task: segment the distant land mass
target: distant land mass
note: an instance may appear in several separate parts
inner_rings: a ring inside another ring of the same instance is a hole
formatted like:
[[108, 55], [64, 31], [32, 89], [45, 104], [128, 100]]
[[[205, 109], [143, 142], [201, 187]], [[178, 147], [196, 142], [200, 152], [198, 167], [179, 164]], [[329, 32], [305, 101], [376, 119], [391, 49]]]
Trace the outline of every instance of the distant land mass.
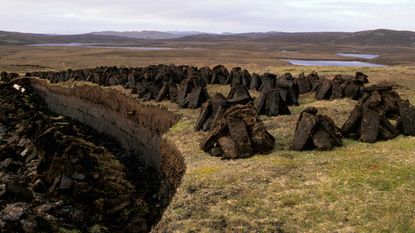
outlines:
[[40, 34], [0, 31], [0, 44], [28, 44], [51, 43], [118, 43], [144, 41], [152, 40], [184, 42], [207, 42], [246, 41], [270, 43], [285, 43], [320, 44], [382, 45], [415, 46], [415, 32], [411, 31], [400, 31], [384, 29], [378, 29], [376, 30], [371, 30], [355, 32], [299, 32], [295, 33], [279, 32], [262, 32], [240, 33], [232, 33], [228, 32], [220, 34], [216, 34], [193, 31], [184, 32], [176, 31], [127, 31], [123, 32], [109, 31], [94, 32], [85, 34], [73, 35], [58, 35]]
[[199, 34], [203, 34], [203, 32], [191, 31], [183, 31], [185, 32], [177, 31], [169, 31], [165, 32], [159, 31], [126, 31], [122, 32], [114, 31], [103, 31], [99, 32], [93, 32], [90, 34], [96, 35], [115, 36], [131, 38], [144, 39], [169, 39], [178, 38], [186, 36], [196, 35]]
[[345, 44], [368, 45], [392, 45], [415, 46], [415, 32], [411, 31], [399, 31], [383, 29], [378, 29], [376, 30], [371, 30], [355, 32], [301, 32], [297, 33], [275, 32], [258, 32], [221, 35], [207, 34], [201, 34], [186, 36], [176, 39], [180, 41], [242, 41], [265, 42], [296, 43], [323, 44]]

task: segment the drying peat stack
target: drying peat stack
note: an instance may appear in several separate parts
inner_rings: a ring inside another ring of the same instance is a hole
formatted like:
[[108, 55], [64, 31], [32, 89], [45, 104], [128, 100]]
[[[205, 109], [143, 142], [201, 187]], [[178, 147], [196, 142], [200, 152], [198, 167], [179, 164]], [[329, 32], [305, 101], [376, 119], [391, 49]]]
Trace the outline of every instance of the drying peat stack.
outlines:
[[0, 81], [5, 82], [9, 82], [18, 77], [19, 77], [19, 74], [15, 73], [8, 73], [3, 71], [3, 72], [0, 73]]
[[[394, 138], [400, 134], [411, 136], [415, 136], [415, 107], [410, 104], [408, 100], [402, 100], [399, 94], [392, 90], [392, 86], [384, 84], [375, 85], [365, 88], [365, 94], [351, 113], [348, 119], [341, 128], [343, 135], [357, 139], [364, 142], [374, 143], [379, 140], [388, 140]], [[391, 120], [395, 120], [397, 124], [392, 124]]]
[[193, 76], [189, 78], [184, 80], [183, 80], [181, 84], [180, 84], [178, 97], [177, 101], [180, 107], [187, 108], [198, 108], [205, 102], [209, 99], [209, 96], [206, 89], [206, 84], [202, 78], [198, 76]]
[[[11, 84], [1, 84], [0, 89], [0, 123], [6, 127], [6, 132], [0, 139], [0, 226], [1, 232], [56, 232], [63, 231], [92, 232], [94, 225], [107, 228], [109, 232], [148, 232], [155, 218], [153, 210], [141, 192], [147, 187], [146, 182], [138, 179], [145, 171], [139, 172], [139, 166], [129, 154], [103, 135], [93, 133], [94, 131], [79, 124], [61, 117], [50, 115], [42, 101], [30, 93], [30, 87], [14, 89]], [[157, 176], [152, 173], [155, 181]], [[157, 185], [151, 188], [157, 190]], [[128, 166], [133, 169], [129, 171]]]
[[305, 77], [304, 73], [301, 73], [298, 78], [297, 78], [293, 81], [298, 85], [300, 94], [304, 94], [310, 92], [314, 92], [317, 88], [319, 84], [320, 77], [319, 77], [318, 73], [313, 71], [313, 72], [306, 76]]
[[298, 99], [299, 97], [299, 89], [298, 84], [295, 83], [293, 76], [289, 73], [284, 74], [284, 75], [277, 79], [277, 76], [273, 74], [265, 73], [262, 79], [261, 94], [258, 102], [256, 106], [257, 111], [260, 115], [264, 114], [268, 116], [287, 115], [291, 114], [288, 106], [299, 105]]
[[209, 153], [213, 156], [217, 156], [226, 159], [246, 158], [258, 153], [263, 153], [271, 151], [274, 146], [275, 140], [272, 135], [269, 134], [259, 118], [255, 108], [250, 105], [236, 105], [227, 110], [219, 120], [218, 124], [214, 127], [200, 144], [201, 149]]
[[251, 76], [250, 90], [254, 90], [258, 91], [260, 88], [262, 84], [261, 78], [259, 74], [255, 73], [254, 72]]
[[234, 87], [232, 87], [227, 97], [230, 103], [235, 104], [246, 104], [253, 101], [253, 99], [250, 95], [249, 91], [246, 86], [242, 85]]
[[294, 80], [293, 76], [289, 73], [287, 73], [277, 79], [277, 75], [269, 73], [264, 73], [262, 77], [262, 84], [260, 88], [259, 89], [260, 92], [265, 93], [270, 90], [276, 88], [280, 90], [280, 94], [283, 100], [286, 104], [290, 106], [294, 105], [298, 105], [299, 91], [298, 84], [295, 83]]
[[280, 90], [280, 94], [285, 103], [289, 106], [293, 106], [294, 105], [299, 106], [299, 102], [298, 101], [300, 92], [298, 84], [294, 83], [294, 77], [290, 74], [292, 73], [285, 73], [284, 75], [278, 78], [277, 82], [277, 86]]
[[[178, 102], [184, 107], [190, 104], [189, 107], [194, 108], [194, 106], [200, 107], [200, 104], [204, 102], [203, 98], [207, 92], [202, 90], [200, 101], [195, 100], [198, 94], [197, 91], [200, 91], [199, 87], [204, 87], [210, 83], [216, 83], [225, 84], [229, 73], [226, 68], [220, 65], [215, 67], [212, 71], [209, 67], [203, 67], [199, 70], [197, 67], [189, 66], [161, 65], [152, 65], [145, 67], [129, 68], [107, 67], [100, 67], [77, 70], [69, 70], [57, 72], [39, 72], [27, 73], [26, 76], [35, 76], [50, 80], [52, 83], [63, 82], [70, 80], [92, 82], [104, 86], [121, 85], [128, 89], [132, 89], [132, 93], [138, 95], [138, 98], [145, 100], [154, 100], [158, 101], [165, 100], [169, 100], [173, 102]], [[196, 85], [187, 85], [192, 82]], [[187, 95], [191, 95], [190, 97], [186, 99]], [[186, 78], [188, 81], [183, 82]], [[180, 83], [182, 85], [179, 90]]]
[[229, 74], [225, 83], [226, 84], [231, 84], [229, 85], [233, 88], [235, 88], [239, 86], [243, 86], [247, 88], [250, 88], [251, 77], [250, 73], [246, 70], [243, 70], [239, 67], [234, 67]]
[[342, 146], [342, 134], [331, 118], [323, 115], [317, 115], [318, 110], [313, 107], [309, 107], [304, 110], [301, 114], [295, 130], [294, 138], [292, 148], [299, 151], [315, 149], [322, 150], [330, 150], [337, 146]]
[[198, 119], [196, 123], [195, 130], [198, 131], [200, 130], [207, 131], [214, 127], [218, 121], [226, 111], [231, 105], [228, 100], [222, 94], [216, 93], [215, 95], [203, 104], [201, 108], [201, 112]]
[[348, 98], [356, 100], [360, 99], [363, 95], [364, 91], [364, 84], [369, 83], [366, 75], [358, 71], [355, 76], [345, 75], [336, 75], [334, 79], [330, 80], [326, 78], [320, 78], [319, 83], [316, 89], [315, 99], [320, 100], [324, 100], [335, 99]]
[[212, 80], [213, 75], [213, 71], [210, 69], [211, 68], [206, 66], [201, 68], [200, 68], [198, 72], [199, 72], [200, 77], [203, 79], [206, 84], [210, 84]]
[[273, 116], [282, 115], [290, 115], [291, 113], [286, 103], [281, 96], [279, 88], [274, 88], [272, 89], [268, 89], [264, 91], [262, 91], [258, 101], [256, 105], [257, 112], [261, 115]]
[[210, 84], [225, 84], [228, 76], [229, 75], [229, 71], [222, 65], [216, 65], [212, 70], [212, 78], [210, 82]]
[[47, 79], [54, 83], [71, 80], [92, 82], [104, 86], [121, 85], [131, 90], [144, 100], [154, 99], [159, 101], [167, 99], [173, 102], [176, 101], [178, 93], [178, 84], [184, 79], [193, 73], [197, 72], [197, 68], [186, 66], [162, 65], [153, 65], [147, 67], [129, 68], [107, 67], [100, 67], [77, 70], [69, 70], [57, 72], [39, 72], [27, 73], [26, 76], [35, 76]]
[[217, 93], [211, 98], [204, 103], [201, 108], [201, 112], [198, 119], [196, 123], [195, 130], [198, 131], [200, 130], [207, 131], [214, 127], [220, 118], [226, 111], [228, 109], [232, 106], [239, 104], [243, 105], [248, 104], [253, 102], [253, 98], [250, 96], [249, 92], [245, 86], [239, 86], [235, 88], [231, 88], [227, 99], [221, 94]]
[[261, 78], [261, 85], [258, 90], [261, 92], [263, 92], [272, 89], [276, 86], [277, 76], [274, 74], [268, 73], [264, 73]]
[[143, 68], [134, 69], [128, 74], [128, 78], [126, 83], [120, 83], [120, 85], [124, 85], [125, 88], [132, 89], [132, 93], [138, 94], [138, 97], [147, 100], [154, 99], [157, 101], [165, 100], [176, 101], [178, 93], [177, 83], [184, 79], [184, 73], [179, 67], [159, 65], [160, 66], [151, 66]]

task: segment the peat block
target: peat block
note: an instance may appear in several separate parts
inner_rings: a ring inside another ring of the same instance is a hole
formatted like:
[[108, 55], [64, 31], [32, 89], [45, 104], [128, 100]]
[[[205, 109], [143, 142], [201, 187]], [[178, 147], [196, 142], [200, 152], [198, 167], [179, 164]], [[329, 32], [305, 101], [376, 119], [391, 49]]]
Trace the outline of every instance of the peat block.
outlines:
[[[400, 134], [411, 136], [415, 136], [415, 107], [410, 104], [408, 100], [404, 100], [394, 91], [392, 86], [384, 84], [380, 84], [367, 87], [365, 87], [365, 93], [358, 104], [350, 114], [348, 119], [343, 125], [341, 130], [345, 136], [354, 138], [364, 142], [374, 143], [379, 140], [387, 140], [395, 138]], [[393, 122], [398, 122], [395, 124], [391, 123]]]
[[218, 123], [201, 142], [200, 145], [201, 149], [209, 153], [214, 156], [219, 156], [225, 159], [247, 158], [257, 153], [267, 153], [273, 149], [275, 142], [274, 137], [268, 133], [262, 122], [259, 118], [255, 108], [250, 105], [236, 105], [227, 110], [220, 119]]
[[264, 114], [265, 115], [269, 116], [286, 115], [290, 115], [291, 113], [285, 101], [284, 100], [281, 96], [280, 91], [282, 91], [278, 88], [275, 88], [271, 89], [267, 89], [264, 91], [262, 91], [257, 104], [256, 107], [257, 110], [260, 115]]
[[301, 114], [295, 130], [294, 139], [292, 145], [292, 149], [300, 151], [307, 150], [315, 149], [322, 150], [330, 150], [337, 146], [342, 146], [342, 135], [340, 130], [329, 117], [322, 115], [317, 115], [318, 110], [313, 107], [307, 107]]

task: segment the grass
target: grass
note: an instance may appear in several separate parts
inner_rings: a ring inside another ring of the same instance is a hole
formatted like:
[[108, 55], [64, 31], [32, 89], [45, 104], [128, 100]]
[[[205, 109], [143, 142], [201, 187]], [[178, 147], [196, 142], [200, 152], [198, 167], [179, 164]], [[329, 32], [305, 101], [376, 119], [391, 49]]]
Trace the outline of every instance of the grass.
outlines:
[[[301, 107], [290, 107], [293, 114], [289, 116], [261, 117], [270, 132], [277, 140], [277, 145], [272, 153], [265, 155], [257, 155], [248, 159], [230, 161], [212, 157], [198, 149], [198, 143], [204, 134], [193, 132], [193, 123], [198, 115], [197, 111], [182, 113], [186, 120], [178, 123], [167, 136], [176, 143], [186, 158], [187, 170], [175, 198], [162, 219], [162, 223], [167, 231], [190, 232], [415, 232], [415, 212], [412, 208], [415, 204], [415, 138], [402, 136], [390, 141], [368, 144], [346, 139], [343, 147], [327, 152], [310, 151], [302, 152], [290, 151], [289, 147], [293, 137], [295, 124], [302, 109], [308, 106], [316, 106], [320, 113], [330, 116], [341, 127], [356, 103], [352, 100], [316, 101], [311, 93], [301, 97]], [[408, 83], [397, 91], [404, 97], [409, 98], [414, 103], [414, 85], [409, 81], [415, 74], [412, 68], [393, 67], [389, 68], [367, 70], [373, 83], [394, 78], [397, 83]], [[324, 72], [330, 76], [336, 73], [345, 73], [352, 74], [356, 70], [351, 68], [339, 68]], [[219, 92], [227, 95], [228, 88], [221, 86], [212, 86], [208, 88], [209, 93]], [[399, 72], [400, 76], [390, 75]], [[283, 67], [278, 73], [285, 72]], [[300, 72], [297, 68], [293, 73]], [[256, 98], [258, 93], [252, 93]]]
[[[312, 94], [301, 95], [300, 107], [289, 107], [293, 114], [289, 116], [261, 117], [268, 130], [276, 139], [277, 143], [272, 153], [241, 160], [223, 160], [210, 156], [199, 149], [199, 142], [206, 133], [194, 132], [193, 128], [200, 110], [179, 109], [176, 105], [164, 102], [158, 104], [166, 107], [171, 111], [182, 115], [181, 120], [171, 128], [165, 137], [174, 142], [185, 157], [187, 170], [171, 204], [167, 209], [160, 223], [159, 231], [170, 232], [415, 232], [415, 138], [401, 136], [393, 140], [371, 144], [362, 143], [351, 140], [344, 140], [344, 146], [328, 152], [309, 151], [297, 152], [289, 150], [299, 113], [307, 106], [316, 106], [320, 113], [332, 117], [337, 125], [341, 126], [356, 103], [350, 100], [316, 101]], [[26, 66], [22, 67], [14, 66], [18, 64], [31, 64], [59, 69], [89, 67], [100, 65], [115, 65], [138, 66], [161, 63], [191, 64], [200, 66], [220, 63], [230, 67], [239, 65], [253, 72], [272, 72], [280, 74], [290, 72], [295, 75], [316, 70], [319, 74], [331, 77], [336, 73], [351, 74], [359, 70], [368, 74], [371, 82], [394, 81], [401, 85], [398, 91], [402, 97], [408, 99], [415, 105], [415, 66], [393, 66], [384, 68], [304, 67], [287, 66], [278, 60], [279, 56], [292, 56], [296, 54], [284, 54], [275, 50], [241, 51], [237, 45], [229, 45], [230, 49], [218, 52], [217, 48], [207, 49], [210, 45], [206, 44], [206, 48], [189, 51], [148, 52], [116, 51], [108, 49], [50, 48], [32, 48], [6, 47], [1, 50], [0, 69], [22, 72], [39, 69]], [[216, 92], [227, 95], [229, 88], [224, 86], [214, 85], [207, 89], [211, 95]], [[317, 59], [326, 56], [329, 50], [321, 54], [313, 55]], [[311, 50], [297, 56], [308, 56]], [[253, 97], [258, 98], [258, 93], [252, 92]], [[374, 48], [375, 53], [382, 48]]]

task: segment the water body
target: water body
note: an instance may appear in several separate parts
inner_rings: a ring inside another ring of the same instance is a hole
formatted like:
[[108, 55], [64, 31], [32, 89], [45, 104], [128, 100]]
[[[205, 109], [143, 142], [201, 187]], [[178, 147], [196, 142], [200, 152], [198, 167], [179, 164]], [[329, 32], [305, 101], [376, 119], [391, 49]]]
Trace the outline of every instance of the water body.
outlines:
[[306, 66], [331, 66], [352, 67], [385, 67], [385, 65], [372, 63], [357, 61], [338, 61], [318, 60], [303, 60], [287, 59], [288, 62], [293, 65]]
[[56, 43], [52, 43], [48, 44], [47, 43], [43, 44], [31, 44], [27, 46], [38, 47], [56, 47], [54, 46], [63, 47], [79, 47], [84, 45], [85, 44], [77, 43], [62, 43], [64, 44]]
[[163, 47], [150, 47], [124, 46], [107, 46], [90, 44], [74, 43], [58, 44], [60, 43], [53, 43], [49, 44], [31, 44], [27, 46], [38, 47], [75, 47], [94, 48], [98, 48], [117, 49], [126, 49], [131, 50], [150, 51], [171, 50], [173, 50], [177, 48]]
[[373, 59], [379, 57], [379, 55], [371, 54], [364, 54], [348, 53], [337, 53], [336, 55], [347, 57], [361, 58], [364, 59]]

